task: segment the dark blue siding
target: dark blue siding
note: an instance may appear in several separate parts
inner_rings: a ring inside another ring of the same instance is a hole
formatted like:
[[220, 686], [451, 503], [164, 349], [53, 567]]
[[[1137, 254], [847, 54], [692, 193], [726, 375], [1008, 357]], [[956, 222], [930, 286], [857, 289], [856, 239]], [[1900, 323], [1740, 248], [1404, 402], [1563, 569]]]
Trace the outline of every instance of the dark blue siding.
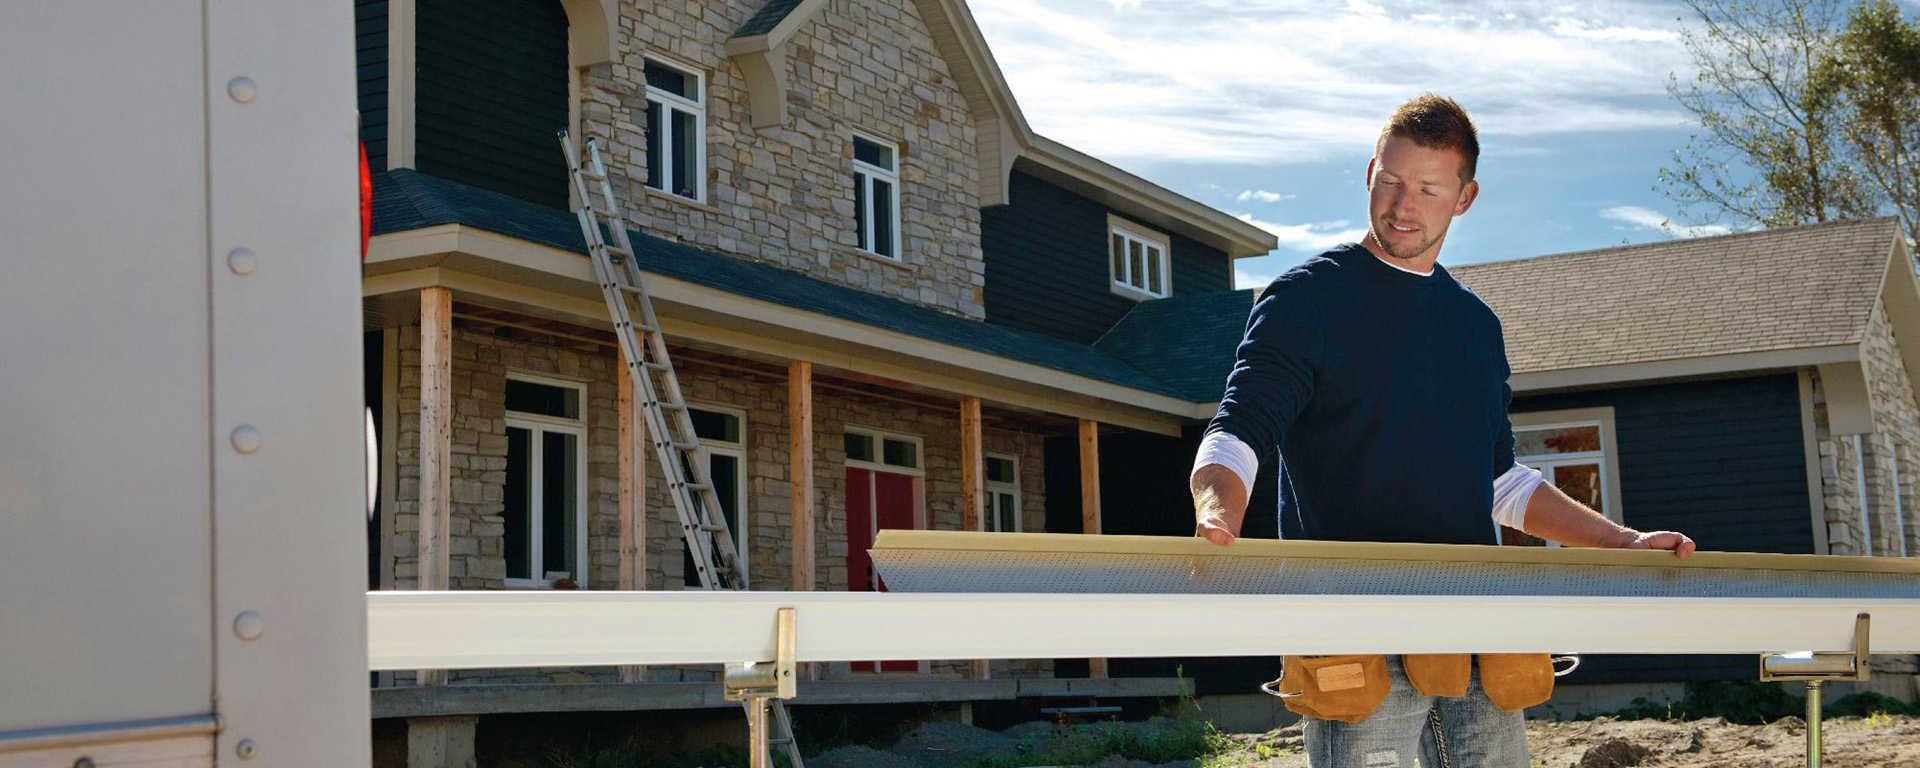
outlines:
[[454, 180], [561, 209], [568, 205], [566, 171], [555, 134], [568, 122], [568, 73], [567, 20], [558, 0], [419, 0], [416, 13], [416, 163], [420, 173]]
[[356, 37], [356, 73], [358, 108], [360, 113], [359, 138], [365, 143], [370, 169], [374, 172], [385, 171], [387, 155], [387, 73], [388, 67], [387, 0], [355, 0]]
[[[1513, 412], [1613, 406], [1614, 411], [1624, 523], [1640, 530], [1680, 530], [1709, 550], [1810, 554], [1814, 545], [1796, 375], [1773, 375], [1678, 383], [1515, 398]], [[1642, 656], [1588, 656], [1579, 670], [1563, 680], [1569, 684], [1758, 679], [1757, 656], [1646, 655]]]
[[[987, 321], [1084, 343], [1096, 341], [1138, 302], [1112, 293], [1108, 251], [1107, 207], [1016, 170], [1010, 179], [1010, 204], [982, 210], [982, 238], [985, 266], [984, 301]], [[1232, 268], [1225, 253], [1179, 235], [1170, 235], [1172, 296], [1232, 290]]]

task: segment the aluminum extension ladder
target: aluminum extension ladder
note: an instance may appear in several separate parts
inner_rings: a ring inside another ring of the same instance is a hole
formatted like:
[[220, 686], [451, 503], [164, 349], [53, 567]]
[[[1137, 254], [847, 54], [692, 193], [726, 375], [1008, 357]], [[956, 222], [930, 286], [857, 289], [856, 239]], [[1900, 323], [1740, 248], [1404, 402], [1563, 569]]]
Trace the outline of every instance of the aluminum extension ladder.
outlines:
[[[646, 414], [649, 441], [654, 447], [702, 589], [746, 591], [738, 566], [738, 552], [708, 473], [708, 454], [698, 438], [650, 298], [644, 285], [624, 220], [594, 138], [584, 140], [585, 168], [564, 130], [557, 133], [580, 206], [576, 213], [636, 395]], [[757, 766], [767, 759], [763, 751], [769, 745], [784, 746], [792, 768], [805, 768], [783, 700], [771, 698], [774, 732], [766, 735], [756, 705], [767, 703], [742, 700], [756, 737], [749, 745]]]

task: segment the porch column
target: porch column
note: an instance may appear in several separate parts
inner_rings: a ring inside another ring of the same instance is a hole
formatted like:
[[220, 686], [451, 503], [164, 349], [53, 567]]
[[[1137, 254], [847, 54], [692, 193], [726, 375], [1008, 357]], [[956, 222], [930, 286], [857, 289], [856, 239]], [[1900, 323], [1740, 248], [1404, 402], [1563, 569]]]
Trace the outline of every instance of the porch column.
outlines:
[[[628, 371], [624, 350], [617, 350], [619, 364], [617, 412], [618, 428], [617, 448], [618, 478], [618, 589], [628, 591], [646, 589], [646, 516], [645, 512], [646, 468], [643, 446], [647, 426], [640, 420], [632, 378]], [[645, 682], [644, 665], [621, 665], [618, 669], [620, 681], [624, 683]]]
[[[1079, 419], [1078, 424], [1080, 472], [1081, 507], [1084, 534], [1097, 535], [1101, 533], [1100, 475], [1098, 449], [1098, 422], [1090, 419]], [[1089, 659], [1089, 676], [1093, 678], [1104, 678], [1108, 676], [1107, 660], [1103, 658]]]
[[[983, 530], [984, 472], [984, 459], [982, 445], [981, 399], [970, 395], [960, 399], [962, 455], [962, 530], [971, 532]], [[969, 662], [969, 673], [972, 678], [984, 680], [991, 678], [987, 660], [976, 659]]]
[[[788, 374], [789, 472], [789, 507], [791, 550], [791, 590], [796, 591], [814, 591], [817, 577], [815, 549], [813, 409], [812, 404], [812, 363], [804, 360], [790, 360]], [[803, 664], [802, 676], [807, 679], [818, 679], [818, 667], [811, 663]]]
[[[447, 287], [434, 286], [421, 289], [421, 370], [419, 472], [418, 588], [424, 590], [445, 590], [449, 588], [449, 569], [451, 394], [451, 292]], [[446, 670], [421, 670], [418, 676], [418, 685], [444, 685], [448, 679]]]

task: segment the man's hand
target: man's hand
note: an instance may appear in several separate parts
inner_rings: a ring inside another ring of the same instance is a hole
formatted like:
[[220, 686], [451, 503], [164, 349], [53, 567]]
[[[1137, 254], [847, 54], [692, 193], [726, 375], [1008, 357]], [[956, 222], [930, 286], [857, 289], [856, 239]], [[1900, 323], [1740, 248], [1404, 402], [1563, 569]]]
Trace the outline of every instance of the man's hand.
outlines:
[[1237, 475], [1221, 464], [1209, 464], [1196, 472], [1192, 477], [1191, 488], [1195, 504], [1196, 536], [1222, 546], [1230, 545], [1237, 539], [1248, 502], [1248, 491]]
[[1631, 529], [1623, 529], [1601, 543], [1603, 547], [1616, 548], [1672, 550], [1678, 559], [1683, 559], [1696, 550], [1696, 543], [1686, 535], [1671, 531], [1641, 532]]

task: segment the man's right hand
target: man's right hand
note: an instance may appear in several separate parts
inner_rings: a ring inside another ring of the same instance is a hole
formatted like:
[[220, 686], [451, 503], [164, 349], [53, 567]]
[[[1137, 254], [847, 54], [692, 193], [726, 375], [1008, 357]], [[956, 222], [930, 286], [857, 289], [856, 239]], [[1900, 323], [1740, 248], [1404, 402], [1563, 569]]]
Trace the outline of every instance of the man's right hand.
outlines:
[[1248, 490], [1234, 472], [1219, 464], [1208, 464], [1194, 473], [1191, 480], [1191, 491], [1194, 499], [1196, 526], [1194, 535], [1221, 546], [1231, 545], [1238, 538], [1248, 501]]

